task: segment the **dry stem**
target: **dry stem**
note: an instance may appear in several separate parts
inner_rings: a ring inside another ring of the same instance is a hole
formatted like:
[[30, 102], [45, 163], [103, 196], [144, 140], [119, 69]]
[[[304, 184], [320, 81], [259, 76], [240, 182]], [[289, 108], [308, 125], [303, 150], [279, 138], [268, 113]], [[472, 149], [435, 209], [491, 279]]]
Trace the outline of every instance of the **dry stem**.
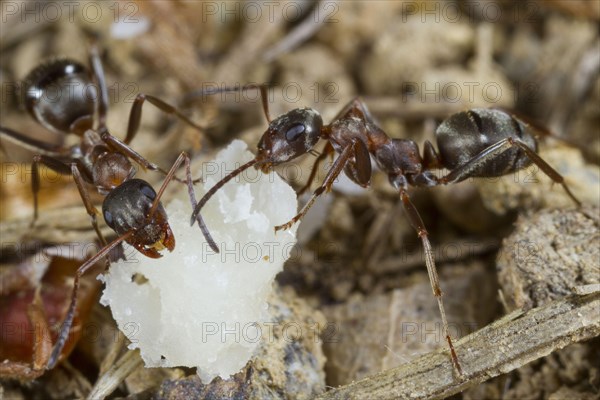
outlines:
[[516, 311], [478, 331], [458, 341], [455, 345], [464, 373], [460, 379], [454, 375], [450, 359], [446, 351], [439, 351], [427, 354], [411, 362], [344, 386], [332, 390], [320, 396], [320, 400], [339, 399], [440, 399], [452, 395], [491, 378], [508, 372], [570, 344], [600, 335], [600, 291], [586, 296], [576, 295], [555, 301], [526, 312]]

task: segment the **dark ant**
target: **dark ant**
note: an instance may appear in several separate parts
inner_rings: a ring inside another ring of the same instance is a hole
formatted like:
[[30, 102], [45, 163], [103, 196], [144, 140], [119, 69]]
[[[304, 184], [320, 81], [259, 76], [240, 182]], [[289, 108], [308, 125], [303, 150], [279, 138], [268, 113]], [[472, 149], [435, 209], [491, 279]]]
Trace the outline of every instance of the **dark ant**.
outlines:
[[[246, 169], [252, 166], [266, 173], [274, 166], [286, 162], [312, 151], [319, 139], [327, 140], [324, 151], [317, 157], [307, 183], [299, 192], [307, 190], [315, 177], [318, 166], [328, 155], [339, 154], [329, 170], [323, 182], [314, 192], [311, 198], [295, 217], [286, 223], [275, 227], [275, 231], [288, 229], [305, 215], [318, 196], [331, 189], [333, 183], [342, 171], [355, 183], [365, 188], [369, 186], [372, 173], [371, 156], [388, 177], [389, 181], [398, 191], [407, 217], [421, 240], [425, 255], [428, 274], [434, 295], [437, 301], [453, 365], [458, 374], [462, 376], [462, 370], [449, 333], [439, 280], [427, 231], [417, 210], [411, 201], [407, 191], [409, 186], [426, 187], [456, 183], [471, 177], [497, 177], [525, 168], [533, 162], [556, 183], [560, 183], [568, 195], [577, 205], [582, 205], [565, 184], [563, 177], [537, 154], [537, 143], [533, 133], [534, 127], [505, 111], [493, 109], [475, 109], [454, 114], [441, 123], [435, 131], [439, 155], [430, 141], [425, 142], [422, 157], [416, 142], [406, 139], [392, 139], [377, 125], [363, 101], [357, 98], [344, 107], [329, 125], [324, 125], [320, 114], [312, 108], [293, 109], [271, 121], [266, 100], [266, 85], [248, 85], [240, 88], [225, 88], [193, 93], [194, 97], [228, 91], [260, 89], [262, 98], [263, 109], [269, 125], [258, 144], [258, 152], [255, 158], [230, 173], [209, 190], [194, 208], [191, 220], [192, 225], [206, 202], [226, 183]], [[451, 171], [438, 179], [431, 170], [444, 168]]]
[[[138, 94], [131, 109], [125, 141], [121, 141], [110, 134], [106, 126], [106, 115], [108, 107], [108, 95], [103, 69], [96, 45], [92, 43], [88, 57], [92, 71], [76, 61], [65, 59], [54, 60], [36, 67], [25, 79], [25, 106], [36, 121], [49, 130], [63, 135], [76, 134], [81, 142], [69, 148], [52, 145], [29, 137], [5, 127], [0, 127], [0, 135], [36, 152], [33, 160], [32, 187], [34, 202], [33, 227], [38, 215], [37, 195], [40, 187], [39, 164], [43, 164], [60, 174], [73, 176], [94, 229], [103, 247], [98, 253], [83, 264], [76, 272], [70, 305], [46, 368], [51, 370], [58, 361], [72, 325], [75, 311], [80, 277], [91, 267], [123, 242], [127, 242], [147, 257], [156, 258], [161, 257], [160, 251], [164, 249], [172, 251], [175, 245], [175, 240], [160, 199], [168, 183], [173, 179], [180, 181], [175, 175], [177, 168], [185, 161], [189, 195], [193, 208], [196, 204], [191, 176], [189, 156], [183, 151], [168, 172], [147, 160], [129, 146], [139, 128], [143, 103], [147, 101], [167, 114], [173, 114], [191, 126], [203, 130], [172, 106], [153, 96]], [[108, 226], [116, 232], [118, 238], [107, 244], [98, 226], [97, 219], [98, 210], [94, 207], [85, 183], [93, 185], [100, 194], [105, 196], [102, 207], [102, 213]], [[163, 173], [167, 176], [157, 194], [145, 180], [133, 179], [136, 171], [131, 159], [143, 168]], [[47, 95], [50, 89], [59, 89], [60, 97]], [[202, 230], [209, 234], [202, 219], [197, 218]], [[97, 92], [91, 96], [87, 91], [91, 88]]]

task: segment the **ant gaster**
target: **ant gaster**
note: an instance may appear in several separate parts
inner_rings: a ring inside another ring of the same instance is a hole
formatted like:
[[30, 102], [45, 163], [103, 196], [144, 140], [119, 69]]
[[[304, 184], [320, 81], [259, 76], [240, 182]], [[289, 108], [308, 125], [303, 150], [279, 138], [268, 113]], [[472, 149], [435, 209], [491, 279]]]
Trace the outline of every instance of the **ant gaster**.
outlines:
[[[270, 171], [274, 165], [284, 163], [312, 151], [319, 138], [327, 141], [324, 151], [317, 157], [307, 183], [299, 192], [309, 188], [315, 176], [319, 164], [329, 155], [338, 154], [322, 183], [297, 215], [288, 222], [275, 227], [275, 231], [288, 229], [305, 215], [318, 196], [330, 190], [335, 180], [342, 171], [354, 182], [363, 187], [369, 187], [372, 173], [371, 156], [382, 171], [386, 173], [392, 186], [397, 189], [406, 215], [421, 241], [423, 246], [430, 283], [442, 318], [444, 333], [449, 347], [452, 362], [457, 373], [461, 375], [462, 371], [448, 328], [448, 324], [442, 298], [442, 293], [427, 230], [408, 193], [408, 186], [430, 187], [460, 182], [471, 177], [496, 177], [524, 168], [533, 162], [555, 182], [561, 184], [570, 198], [579, 206], [579, 202], [566, 185], [562, 176], [548, 164], [536, 153], [537, 145], [532, 126], [507, 112], [493, 109], [475, 109], [454, 114], [441, 123], [435, 132], [439, 153], [429, 141], [425, 142], [422, 157], [416, 142], [406, 139], [392, 139], [377, 125], [363, 101], [357, 98], [344, 107], [328, 126], [324, 124], [318, 112], [310, 108], [295, 109], [270, 121], [265, 85], [248, 85], [241, 88], [226, 88], [194, 93], [193, 96], [213, 94], [225, 91], [260, 89], [264, 113], [270, 125], [258, 143], [258, 151], [255, 158], [233, 171], [211, 188], [197, 204], [192, 214], [191, 225], [195, 221], [205, 203], [227, 182], [251, 166], [266, 172]], [[445, 168], [451, 172], [439, 178], [431, 170]]]
[[[168, 183], [173, 179], [178, 180], [174, 172], [185, 161], [189, 195], [193, 208], [196, 204], [190, 170], [190, 159], [183, 151], [168, 172], [147, 160], [129, 146], [139, 128], [143, 104], [146, 100], [164, 112], [174, 115], [200, 131], [204, 128], [194, 123], [172, 106], [155, 97], [142, 94], [137, 96], [132, 107], [125, 140], [121, 141], [110, 134], [106, 126], [106, 115], [108, 107], [108, 95], [104, 74], [97, 47], [92, 43], [89, 57], [92, 71], [76, 61], [65, 59], [54, 60], [36, 67], [27, 77], [24, 82], [26, 108], [36, 121], [49, 130], [63, 135], [76, 134], [81, 142], [69, 148], [51, 144], [31, 138], [6, 127], [0, 127], [0, 135], [36, 152], [33, 160], [32, 187], [34, 202], [33, 226], [38, 216], [37, 196], [40, 186], [39, 163], [61, 174], [72, 175], [97, 235], [103, 247], [97, 254], [85, 262], [76, 272], [70, 305], [47, 366], [50, 370], [58, 361], [72, 325], [77, 303], [77, 295], [80, 277], [98, 261], [109, 254], [111, 250], [127, 242], [147, 257], [156, 258], [161, 257], [160, 251], [164, 249], [172, 251], [175, 245], [175, 240], [160, 199]], [[97, 213], [85, 184], [92, 184], [99, 193], [106, 196], [101, 207], [106, 224], [115, 231], [118, 238], [107, 244], [98, 226]], [[136, 172], [132, 161], [147, 169], [164, 173], [166, 178], [157, 194], [147, 181], [133, 178]], [[50, 95], [47, 91], [58, 89], [60, 96]], [[198, 222], [208, 236], [204, 223], [199, 217]]]

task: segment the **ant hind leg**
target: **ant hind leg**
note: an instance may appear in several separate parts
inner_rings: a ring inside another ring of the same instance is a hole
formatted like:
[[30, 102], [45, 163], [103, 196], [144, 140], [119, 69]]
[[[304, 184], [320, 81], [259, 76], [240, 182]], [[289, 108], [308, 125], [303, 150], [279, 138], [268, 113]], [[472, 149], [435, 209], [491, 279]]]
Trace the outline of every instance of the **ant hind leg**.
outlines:
[[451, 171], [438, 181], [442, 184], [447, 184], [457, 182], [472, 176], [472, 171], [485, 165], [490, 162], [510, 148], [517, 147], [524, 152], [527, 157], [535, 164], [551, 179], [562, 186], [566, 193], [577, 206], [581, 206], [581, 203], [573, 194], [565, 182], [563, 176], [552, 167], [532, 149], [518, 138], [508, 137], [488, 147], [462, 165]]
[[439, 283], [439, 279], [431, 245], [428, 238], [428, 234], [421, 217], [404, 188], [400, 188], [400, 197], [407, 217], [421, 240], [423, 246], [427, 270], [433, 293], [437, 301], [442, 320], [444, 335], [448, 344], [453, 365], [459, 376], [462, 375], [462, 370], [449, 332], [447, 319], [442, 297], [443, 295]]
[[80, 281], [81, 276], [92, 267], [101, 259], [109, 254], [112, 250], [114, 248], [133, 235], [134, 231], [129, 231], [105, 246], [95, 255], [89, 259], [77, 270], [74, 278], [70, 304], [65, 318], [62, 324], [58, 337], [48, 361], [45, 369], [52, 369], [57, 363], [68, 338], [74, 320], [77, 303], [77, 298]]
[[139, 128], [141, 119], [143, 105], [147, 101], [165, 113], [170, 115], [174, 115], [187, 124], [202, 132], [205, 131], [205, 127], [200, 126], [192, 121], [175, 107], [154, 96], [139, 93], [135, 99], [132, 107], [130, 113], [126, 136], [124, 140], [124, 144], [129, 144], [135, 136]]

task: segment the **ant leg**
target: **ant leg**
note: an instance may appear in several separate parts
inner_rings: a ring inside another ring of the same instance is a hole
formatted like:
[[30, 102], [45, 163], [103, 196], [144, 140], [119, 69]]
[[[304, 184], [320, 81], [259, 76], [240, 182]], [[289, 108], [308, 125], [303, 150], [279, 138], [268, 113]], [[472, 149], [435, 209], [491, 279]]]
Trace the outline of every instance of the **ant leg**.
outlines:
[[511, 116], [511, 121], [518, 132], [519, 130], [517, 121], [520, 121], [526, 124], [535, 134], [536, 139], [544, 139], [549, 137], [571, 146], [578, 148], [582, 147], [581, 143], [579, 143], [567, 137], [563, 137], [558, 135], [540, 122], [530, 116], [509, 108], [503, 107], [493, 107], [492, 109], [501, 111]]
[[361, 97], [355, 97], [342, 108], [338, 113], [331, 121], [337, 121], [343, 119], [353, 118], [357, 118], [361, 120], [363, 124], [367, 125], [367, 129], [371, 129], [382, 130], [374, 124], [374, 120], [370, 112]]
[[422, 155], [424, 169], [428, 170], [429, 169], [439, 169], [443, 168], [440, 158], [434, 147], [430, 141], [426, 140], [423, 147], [423, 157]]
[[313, 195], [296, 216], [286, 223], [281, 225], [275, 226], [275, 231], [284, 230], [288, 229], [305, 215], [319, 196], [326, 191], [329, 191], [335, 180], [343, 170], [347, 163], [356, 151], [356, 147], [363, 143], [359, 141], [354, 141], [346, 147], [345, 147], [333, 164], [323, 182], [313, 193]]
[[[104, 132], [101, 137], [111, 150], [119, 152], [127, 157], [132, 159], [143, 168], [153, 171], [159, 172], [166, 176], [170, 173], [168, 172], [157, 165], [149, 161], [129, 146], [107, 132]], [[186, 183], [175, 176], [172, 179], [182, 183]], [[201, 177], [192, 181], [194, 183], [201, 182]]]
[[366, 120], [365, 113], [365, 105], [360, 97], [355, 97], [344, 106], [336, 115], [331, 121], [337, 121], [341, 119], [352, 110], [357, 111], [361, 114], [361, 120], [364, 121]]
[[521, 141], [517, 139], [508, 138], [509, 142], [523, 150], [530, 159], [549, 177], [556, 183], [560, 184], [568, 195], [575, 203], [579, 207], [581, 207], [581, 203], [574, 195], [564, 181], [564, 177], [561, 175], [544, 160], [534, 151]]
[[74, 279], [73, 288], [71, 296], [71, 301], [65, 318], [63, 322], [56, 342], [47, 364], [46, 369], [51, 369], [55, 366], [59, 359], [63, 348], [68, 338], [71, 327], [73, 323], [77, 302], [77, 297], [79, 286], [79, 282], [82, 275], [92, 267], [101, 259], [110, 253], [111, 250], [116, 247], [135, 233], [134, 231], [129, 231], [105, 246], [95, 255], [86, 261], [76, 272]]
[[442, 298], [442, 292], [439, 283], [439, 279], [432, 250], [424, 224], [416, 208], [410, 199], [404, 188], [400, 188], [400, 195], [404, 209], [409, 220], [422, 242], [426, 263], [427, 270], [434, 295], [437, 301], [442, 320], [444, 335], [449, 346], [452, 362], [459, 375], [462, 375], [462, 370], [457, 357], [448, 328], [448, 324]]
[[39, 214], [38, 195], [40, 188], [39, 166], [38, 165], [41, 160], [42, 155], [35, 155], [33, 159], [32, 166], [32, 177], [31, 181], [32, 185], [31, 190], [32, 188], [33, 205], [34, 211], [33, 218], [30, 224], [30, 229], [34, 226], [38, 218]]
[[[188, 193], [193, 210], [197, 206], [197, 202], [193, 185], [193, 181], [191, 175], [191, 164], [189, 156], [184, 150], [179, 156], [172, 166], [159, 190], [150, 210], [148, 215], [148, 219], [152, 217], [158, 206], [161, 198], [167, 186], [172, 179], [174, 179], [174, 174], [181, 164], [183, 162], [185, 162], [186, 174], [186, 181], [188, 188]], [[197, 221], [200, 228], [211, 249], [217, 253], [219, 252], [218, 246], [208, 231], [208, 229], [203, 219], [200, 214], [197, 214], [195, 220]]]
[[329, 155], [333, 153], [334, 149], [330, 142], [327, 143], [321, 154], [317, 158], [314, 163], [309, 177], [305, 185], [297, 191], [297, 196], [302, 194], [309, 189], [317, 173], [318, 168], [321, 162]]
[[[159, 109], [166, 113], [175, 115], [186, 123], [199, 130], [204, 132], [204, 128], [194, 123], [173, 106], [153, 96], [142, 94], [138, 94], [130, 112], [130, 116], [125, 143], [127, 144], [131, 142], [135, 136], [140, 124], [143, 103], [147, 100]], [[101, 132], [106, 132], [106, 118], [108, 106], [108, 92], [104, 72], [96, 43], [94, 41], [90, 46], [90, 63], [99, 87], [99, 98], [97, 103], [98, 121], [98, 130]]]
[[[152, 206], [148, 214], [148, 218], [152, 217], [157, 208], [160, 203], [160, 199], [162, 196], [167, 186], [174, 177], [175, 173], [177, 169], [185, 159], [190, 159], [186, 152], [182, 152], [174, 163], [169, 171], [166, 175], [166, 177], [158, 192], [156, 197], [153, 202]], [[192, 184], [189, 181], [188, 184]]]
[[175, 107], [153, 96], [139, 93], [136, 98], [131, 109], [126, 136], [124, 143], [129, 144], [133, 139], [139, 129], [143, 105], [146, 100], [153, 105], [165, 113], [170, 115], [174, 115], [184, 122], [202, 132], [206, 129], [205, 128], [195, 123], [183, 114]]
[[263, 107], [263, 111], [265, 115], [265, 117], [269, 125], [271, 123], [271, 119], [269, 110], [268, 101], [268, 92], [267, 94], [268, 86], [265, 84], [261, 85], [258, 85], [260, 89], [262, 105]]
[[38, 154], [34, 156], [32, 164], [32, 188], [34, 207], [34, 217], [29, 227], [33, 227], [38, 217], [38, 195], [40, 188], [40, 182], [39, 165], [40, 163], [45, 165], [54, 171], [62, 175], [71, 175], [71, 168], [66, 164], [58, 160], [48, 156]]
[[270, 125], [271, 119], [268, 104], [268, 92], [269, 84], [249, 84], [242, 86], [234, 87], [208, 88], [195, 91], [188, 94], [184, 97], [184, 103], [190, 102], [194, 98], [201, 97], [199, 98], [204, 99], [204, 96], [213, 95], [221, 93], [230, 92], [240, 92], [245, 91], [251, 89], [258, 89], [260, 90], [262, 106], [267, 121]]
[[34, 218], [31, 224], [33, 226], [38, 217], [38, 194], [40, 187], [39, 164], [45, 165], [57, 173], [64, 175], [72, 175], [77, 187], [87, 212], [91, 219], [92, 225], [102, 245], [106, 245], [106, 241], [101, 232], [98, 226], [97, 217], [98, 212], [94, 206], [90, 198], [87, 190], [85, 186], [85, 182], [76, 163], [69, 165], [50, 157], [42, 155], [36, 155], [33, 160], [32, 167], [32, 187], [34, 203]]
[[153, 171], [157, 171], [165, 175], [168, 175], [168, 172], [157, 165], [149, 161], [136, 151], [125, 143], [121, 141], [107, 132], [101, 135], [101, 138], [108, 146], [111, 150], [119, 152], [127, 157], [132, 159], [143, 168]]
[[85, 182], [82, 176], [76, 163], [71, 163], [71, 172], [87, 212], [91, 219], [92, 225], [99, 239], [102, 246], [106, 246], [107, 243], [100, 230], [98, 226], [97, 220], [97, 216], [99, 213], [95, 206], [93, 204], [89, 196], [89, 193], [85, 186]]
[[448, 184], [458, 182], [470, 177], [472, 173], [475, 169], [484, 165], [488, 162], [508, 149], [513, 145], [506, 139], [504, 139], [490, 146], [482, 151], [477, 155], [462, 165], [449, 172], [449, 173], [439, 179], [440, 184]]
[[108, 91], [104, 72], [97, 45], [94, 39], [89, 48], [89, 61], [92, 68], [93, 76], [95, 77], [98, 88], [98, 99], [96, 103], [96, 110], [98, 117], [98, 124], [97, 129], [101, 132], [106, 132], [106, 125], [108, 105]]
[[15, 143], [24, 148], [37, 152], [33, 159], [32, 168], [32, 189], [34, 205], [34, 216], [30, 226], [34, 225], [38, 217], [38, 194], [40, 186], [40, 180], [38, 166], [39, 163], [43, 163], [58, 173], [65, 175], [69, 175], [70, 171], [69, 167], [55, 158], [69, 155], [69, 149], [61, 146], [57, 146], [28, 137], [18, 132], [8, 128], [0, 126], [0, 137], [7, 139]]
[[40, 141], [8, 128], [0, 126], [0, 137], [5, 138], [21, 147], [32, 151], [36, 153], [51, 157], [69, 156], [69, 149], [64, 147]]
[[581, 206], [581, 202], [575, 197], [566, 184], [563, 177], [533, 150], [519, 139], [511, 137], [509, 137], [490, 146], [468, 161], [463, 165], [456, 168], [440, 179], [440, 183], [445, 184], [456, 182], [467, 178], [471, 176], [472, 171], [492, 161], [499, 155], [505, 151], [513, 147], [517, 147], [525, 152], [528, 158], [534, 163], [551, 179], [556, 183], [561, 184], [568, 196], [574, 201], [577, 206]]
[[76, 163], [72, 163], [70, 166], [54, 158], [42, 155], [36, 155], [33, 160], [32, 167], [32, 188], [34, 204], [34, 217], [30, 226], [34, 226], [38, 216], [38, 194], [40, 187], [39, 164], [45, 165], [57, 173], [64, 175], [72, 175], [87, 212], [91, 219], [92, 225], [99, 239], [102, 246], [106, 246], [106, 241], [99, 228], [97, 221], [97, 215], [99, 213], [90, 199], [88, 191], [85, 186], [85, 181], [82, 176]]

